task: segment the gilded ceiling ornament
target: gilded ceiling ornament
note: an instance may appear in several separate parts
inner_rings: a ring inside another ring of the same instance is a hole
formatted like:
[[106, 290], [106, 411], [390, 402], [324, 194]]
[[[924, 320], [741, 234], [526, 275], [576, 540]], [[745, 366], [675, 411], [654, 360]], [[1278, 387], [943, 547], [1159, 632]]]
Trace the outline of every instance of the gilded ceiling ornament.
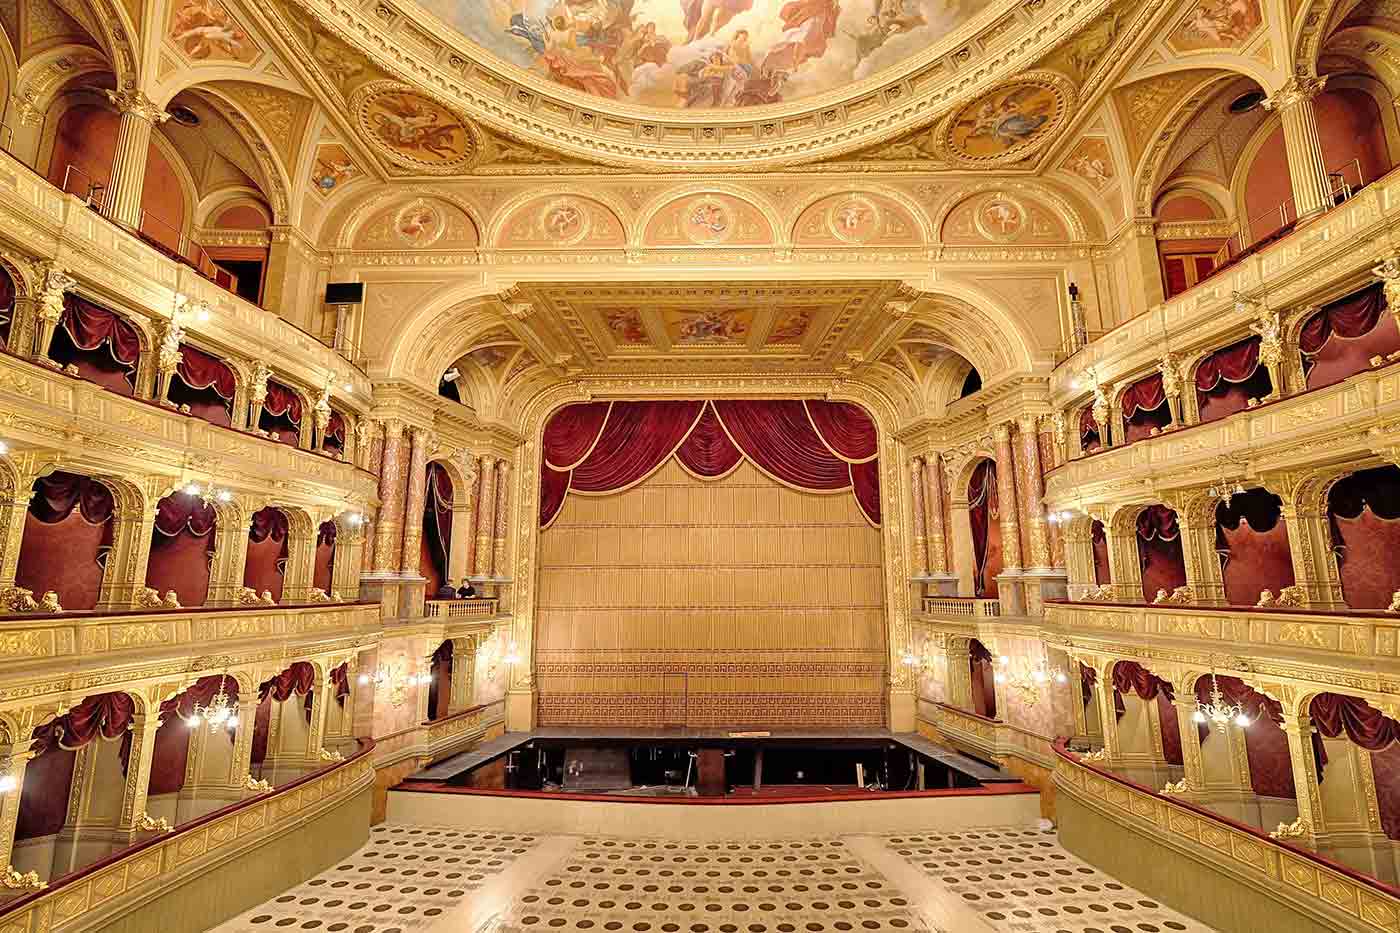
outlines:
[[398, 239], [411, 246], [420, 248], [430, 246], [439, 240], [443, 234], [446, 225], [441, 212], [435, 205], [422, 198], [417, 198], [402, 207], [395, 215], [393, 223], [394, 233]]
[[826, 224], [831, 233], [840, 240], [850, 243], [864, 243], [876, 235], [880, 228], [882, 216], [878, 206], [870, 199], [860, 195], [851, 194], [837, 200], [826, 210]]
[[716, 245], [729, 239], [734, 232], [735, 219], [727, 205], [718, 199], [710, 196], [702, 196], [687, 203], [681, 210], [679, 225], [684, 235], [693, 242], [702, 245]]
[[540, 211], [539, 222], [546, 238], [560, 246], [571, 246], [577, 244], [588, 236], [591, 228], [591, 214], [584, 206], [569, 198], [559, 198], [546, 203]]
[[1030, 72], [1011, 82], [983, 94], [944, 119], [939, 136], [941, 147], [958, 162], [974, 166], [1001, 165], [1023, 159], [1041, 147], [1064, 124], [1076, 102], [1072, 84], [1061, 76], [1052, 72]]
[[1028, 216], [1026, 209], [1020, 201], [1002, 192], [995, 192], [975, 208], [973, 215], [974, 224], [978, 232], [986, 239], [997, 241], [1006, 241], [1014, 239], [1020, 235], [1026, 227]]
[[374, 149], [400, 167], [432, 174], [456, 174], [468, 169], [477, 159], [481, 148], [477, 132], [468, 121], [437, 102], [421, 95], [405, 84], [385, 80], [368, 82], [351, 94], [350, 107], [359, 128]]

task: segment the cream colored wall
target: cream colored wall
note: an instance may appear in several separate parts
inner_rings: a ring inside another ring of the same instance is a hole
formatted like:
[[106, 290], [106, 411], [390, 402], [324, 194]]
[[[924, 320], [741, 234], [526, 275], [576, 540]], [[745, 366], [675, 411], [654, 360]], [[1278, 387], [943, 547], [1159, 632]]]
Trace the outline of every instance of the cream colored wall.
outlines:
[[671, 460], [645, 483], [611, 496], [570, 495], [554, 524], [540, 535], [536, 654], [540, 724], [873, 725], [883, 724], [885, 664], [880, 533], [865, 521], [849, 491], [828, 495], [806, 494], [779, 484], [745, 463], [721, 481], [700, 482]]

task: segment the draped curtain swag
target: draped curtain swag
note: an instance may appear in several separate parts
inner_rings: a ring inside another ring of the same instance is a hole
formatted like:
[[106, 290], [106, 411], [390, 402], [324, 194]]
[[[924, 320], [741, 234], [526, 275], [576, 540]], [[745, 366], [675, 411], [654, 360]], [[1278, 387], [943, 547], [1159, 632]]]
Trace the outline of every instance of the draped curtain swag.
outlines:
[[1195, 375], [1195, 386], [1200, 393], [1209, 393], [1217, 389], [1222, 381], [1229, 383], [1241, 383], [1250, 379], [1259, 367], [1261, 338], [1255, 336], [1214, 352], [1198, 365]]
[[106, 523], [113, 515], [114, 503], [111, 491], [102, 483], [88, 477], [65, 472], [56, 472], [36, 480], [28, 512], [37, 520], [49, 524], [60, 522], [68, 518], [76, 507], [85, 521], [93, 525]]
[[315, 668], [308, 662], [295, 662], [282, 672], [263, 682], [259, 687], [258, 695], [260, 701], [270, 696], [276, 701], [281, 702], [286, 700], [294, 694], [301, 695], [309, 694], [315, 686]]
[[348, 662], [344, 662], [331, 670], [329, 679], [334, 688], [334, 696], [337, 703], [343, 707], [346, 699], [351, 693]]
[[996, 463], [991, 460], [983, 460], [975, 467], [970, 479], [968, 492], [969, 504], [969, 517], [973, 542], [975, 562], [974, 594], [985, 593], [985, 575], [989, 544], [990, 524], [999, 520], [999, 510]]
[[1359, 698], [1332, 693], [1321, 693], [1313, 699], [1310, 706], [1310, 716], [1319, 733], [1329, 738], [1335, 738], [1345, 733], [1348, 739], [1368, 751], [1381, 751], [1400, 739], [1400, 723], [1388, 717]]
[[1161, 373], [1156, 373], [1134, 383], [1125, 389], [1121, 397], [1121, 404], [1123, 416], [1128, 419], [1133, 418], [1139, 410], [1150, 411], [1157, 409], [1167, 402]]
[[[1153, 701], [1161, 692], [1170, 701], [1174, 700], [1174, 691], [1169, 683], [1135, 662], [1127, 661], [1119, 661], [1114, 664], [1111, 679], [1115, 691], [1121, 695], [1134, 693], [1144, 701]], [[1122, 712], [1118, 712], [1121, 719]]]
[[1083, 704], [1086, 708], [1092, 701], [1094, 688], [1098, 681], [1097, 671], [1079, 661], [1080, 684]]
[[302, 401], [295, 391], [277, 381], [269, 380], [267, 384], [267, 395], [264, 404], [264, 412], [273, 417], [286, 417], [292, 424], [300, 426], [302, 414]]
[[68, 292], [64, 298], [64, 308], [59, 324], [77, 348], [86, 351], [96, 351], [105, 345], [116, 362], [133, 370], [139, 361], [141, 345], [138, 330], [119, 315]]
[[34, 729], [32, 735], [34, 751], [39, 754], [57, 748], [72, 750], [81, 748], [100, 736], [113, 740], [125, 735], [134, 717], [135, 701], [129, 694], [116, 692], [89, 696], [66, 713]]
[[1079, 428], [1081, 449], [1087, 453], [1101, 449], [1102, 443], [1097, 422], [1094, 418], [1092, 405], [1087, 405], [1080, 410], [1079, 421]]
[[1176, 511], [1159, 504], [1147, 507], [1139, 514], [1136, 524], [1138, 536], [1147, 542], [1157, 539], [1167, 542], [1176, 540], [1180, 534]]
[[335, 546], [338, 530], [335, 521], [331, 520], [321, 523], [318, 529], [318, 534], [316, 546], [321, 547], [327, 546], [331, 547]]
[[235, 394], [236, 382], [232, 369], [222, 360], [183, 342], [180, 346], [181, 359], [175, 374], [190, 388], [197, 390], [211, 389], [222, 399], [231, 406]]
[[203, 537], [210, 534], [216, 526], [216, 512], [212, 505], [197, 497], [182, 493], [178, 493], [166, 497], [159, 502], [155, 522], [155, 530], [161, 534], [170, 537], [186, 532], [195, 537]]
[[[427, 465], [427, 495], [425, 503], [424, 528], [429, 532], [424, 538], [439, 574], [445, 580], [448, 568], [448, 553], [452, 538], [453, 505], [454, 491], [450, 475], [439, 462], [433, 461]], [[435, 597], [437, 593], [428, 593], [429, 598]]]
[[[239, 687], [235, 678], [225, 675], [209, 675], [201, 678], [177, 696], [163, 701], [159, 708], [159, 716], [162, 723], [168, 721], [173, 714], [185, 721], [193, 717], [195, 706], [207, 707], [215, 696], [222, 690], [231, 703], [237, 703], [239, 696]], [[228, 730], [230, 737], [234, 733]]]
[[813, 400], [660, 401], [587, 403], [567, 406], [552, 416], [543, 433], [540, 524], [546, 528], [557, 515], [570, 491], [588, 494], [618, 492], [644, 480], [672, 456], [697, 478], [712, 479], [727, 475], [745, 458], [777, 481], [807, 491], [828, 493], [851, 489], [866, 519], [878, 527], [880, 515], [876, 428], [867, 413], [854, 404]]
[[1262, 488], [1253, 488], [1219, 503], [1216, 509], [1216, 518], [1219, 528], [1238, 530], [1241, 520], [1245, 521], [1254, 532], [1266, 532], [1274, 529], [1282, 514], [1282, 499]]
[[1383, 283], [1378, 282], [1366, 288], [1324, 306], [1303, 325], [1299, 337], [1299, 347], [1304, 356], [1304, 366], [1309, 365], [1308, 357], [1318, 354], [1333, 335], [1345, 339], [1356, 339], [1370, 332], [1379, 321], [1386, 306]]
[[289, 531], [289, 524], [286, 514], [276, 507], [268, 506], [253, 514], [250, 524], [249, 540], [254, 543], [260, 543], [270, 537], [275, 541], [282, 541], [287, 538]]

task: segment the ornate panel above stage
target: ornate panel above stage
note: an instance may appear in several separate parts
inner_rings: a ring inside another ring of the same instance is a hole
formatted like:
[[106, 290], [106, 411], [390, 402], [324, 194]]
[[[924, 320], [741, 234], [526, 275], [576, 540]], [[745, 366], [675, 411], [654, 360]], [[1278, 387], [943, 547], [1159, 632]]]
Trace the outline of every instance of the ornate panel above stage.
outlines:
[[770, 478], [744, 459], [720, 479], [700, 480], [672, 457], [646, 480], [616, 494], [591, 495], [572, 491], [540, 539], [535, 653], [540, 725], [718, 726], [723, 727], [878, 726], [884, 723], [885, 657], [880, 533], [867, 519], [849, 489], [827, 494], [803, 492]]

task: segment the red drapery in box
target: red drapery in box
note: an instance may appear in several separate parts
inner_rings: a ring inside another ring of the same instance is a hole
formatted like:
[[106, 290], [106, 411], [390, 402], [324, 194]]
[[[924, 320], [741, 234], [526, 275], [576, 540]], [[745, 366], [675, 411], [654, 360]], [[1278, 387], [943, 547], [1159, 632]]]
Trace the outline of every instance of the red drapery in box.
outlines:
[[257, 428], [278, 434], [277, 441], [291, 446], [298, 446], [302, 413], [302, 401], [295, 391], [284, 385], [270, 379], [267, 384], [267, 394]]
[[56, 472], [35, 481], [27, 515], [16, 572], [16, 584], [40, 594], [53, 589], [66, 610], [87, 610], [96, 606], [113, 537], [113, 500], [110, 490], [99, 481], [72, 473]]
[[979, 597], [995, 592], [995, 580], [989, 580], [988, 570], [1000, 571], [1000, 561], [995, 561], [996, 567], [989, 567], [989, 557], [995, 557], [991, 546], [992, 529], [999, 527], [999, 510], [996, 462], [984, 459], [974, 469], [969, 482], [968, 494], [970, 523], [974, 550], [974, 595]]
[[344, 662], [330, 671], [329, 680], [335, 686], [334, 696], [338, 704], [343, 707], [345, 700], [351, 693], [351, 687], [349, 677], [348, 662]]
[[997, 704], [995, 690], [995, 668], [994, 661], [988, 649], [977, 638], [969, 641], [971, 688], [974, 713], [995, 719], [997, 715]]
[[1094, 583], [1100, 586], [1111, 583], [1111, 575], [1105, 527], [1100, 520], [1094, 520], [1091, 525], [1091, 548], [1093, 556], [1094, 576]]
[[1174, 693], [1170, 684], [1135, 662], [1119, 661], [1114, 664], [1110, 681], [1115, 691], [1115, 713], [1120, 720], [1127, 710], [1122, 703], [1122, 697], [1129, 693], [1135, 694], [1145, 702], [1155, 702], [1158, 707], [1162, 747], [1165, 760], [1171, 764], [1182, 765], [1183, 757], [1180, 730], [1172, 703], [1174, 699]]
[[1098, 681], [1097, 670], [1078, 661], [1080, 677], [1082, 704], [1087, 708], [1092, 701], [1094, 688]]
[[1227, 602], [1233, 605], [1255, 606], [1264, 588], [1278, 593], [1295, 582], [1287, 529], [1281, 519], [1281, 499], [1263, 488], [1254, 488], [1218, 504], [1216, 510], [1216, 549], [1220, 561]]
[[250, 523], [243, 585], [259, 593], [266, 591], [270, 592], [274, 600], [281, 600], [285, 578], [286, 565], [289, 555], [289, 524], [286, 514], [279, 509], [269, 506], [253, 514]]
[[[427, 493], [423, 523], [425, 544], [438, 580], [446, 581], [452, 533], [454, 490], [450, 475], [440, 463], [433, 461], [427, 465]], [[430, 589], [427, 597], [434, 598], [438, 594]]]
[[211, 389], [222, 399], [231, 404], [235, 395], [236, 381], [233, 371], [224, 361], [193, 346], [182, 343], [180, 347], [181, 359], [175, 374], [189, 387], [196, 390]]
[[1400, 467], [1385, 466], [1356, 472], [1337, 482], [1328, 493], [1328, 511], [1332, 545], [1337, 558], [1344, 599], [1352, 609], [1384, 609], [1389, 605], [1393, 592], [1400, 588], [1400, 562], [1393, 557], [1400, 549]]
[[345, 447], [345, 439], [346, 423], [344, 418], [339, 412], [332, 410], [327, 425], [322, 445], [325, 450], [342, 451]]
[[742, 457], [779, 482], [815, 493], [851, 489], [867, 520], [878, 526], [881, 517], [875, 424], [861, 408], [847, 403], [810, 400], [722, 400], [710, 401], [668, 401], [592, 403], [568, 406], [553, 415], [544, 430], [540, 523], [546, 528], [557, 514], [568, 492], [599, 493], [620, 491], [644, 480], [673, 455], [696, 477], [713, 478], [729, 473]]
[[1150, 435], [1153, 428], [1162, 428], [1170, 424], [1170, 412], [1167, 403], [1162, 376], [1160, 372], [1135, 382], [1124, 390], [1120, 399], [1125, 428], [1125, 442], [1130, 443]]
[[[1280, 727], [1283, 721], [1281, 703], [1258, 692], [1236, 677], [1218, 676], [1216, 681], [1224, 702], [1229, 705], [1240, 705], [1252, 724], [1243, 731], [1253, 792], [1263, 796], [1294, 798], [1295, 790], [1287, 737]], [[1202, 704], [1212, 703], [1212, 680], [1208, 675], [1198, 678], [1195, 687], [1195, 698]], [[1198, 737], [1203, 746], [1216, 731], [1208, 724], [1197, 724]]]
[[1186, 583], [1184, 556], [1176, 513], [1165, 505], [1155, 505], [1144, 509], [1139, 515], [1137, 521], [1138, 548], [1144, 598], [1151, 603], [1158, 591], [1163, 589], [1170, 593]]
[[1216, 351], [1198, 365], [1194, 380], [1201, 423], [1213, 421], [1247, 408], [1249, 397], [1261, 398], [1269, 394], [1272, 388], [1266, 368], [1261, 367], [1259, 357], [1261, 337], [1255, 336]]
[[106, 347], [113, 360], [132, 370], [139, 361], [141, 345], [138, 330], [119, 315], [69, 292], [64, 297], [64, 307], [59, 324], [77, 349], [90, 352]]
[[446, 716], [448, 712], [453, 664], [453, 642], [449, 639], [442, 642], [431, 657], [430, 664], [430, 680], [428, 694], [428, 720], [435, 720]]
[[1378, 282], [1332, 303], [1325, 305], [1304, 324], [1298, 337], [1307, 388], [1311, 389], [1333, 384], [1370, 368], [1369, 359], [1374, 356], [1385, 356], [1400, 349], [1400, 333], [1393, 316], [1383, 314], [1387, 309], [1382, 282]]
[[308, 662], [294, 662], [285, 670], [260, 684], [258, 694], [260, 700], [269, 697], [278, 702], [285, 701], [294, 694], [303, 695], [310, 693], [315, 685], [315, 668]]
[[207, 596], [217, 516], [213, 507], [197, 497], [178, 492], [162, 499], [158, 504], [145, 584], [162, 593], [174, 589], [183, 607], [202, 606]]
[[328, 594], [331, 592], [334, 566], [337, 527], [335, 521], [322, 522], [318, 529], [313, 574], [313, 586]]
[[1087, 405], [1080, 410], [1079, 421], [1079, 426], [1081, 449], [1086, 453], [1097, 451], [1103, 446], [1099, 431], [1099, 427], [1093, 415], [1092, 405]]
[[34, 729], [32, 735], [34, 751], [39, 754], [54, 748], [73, 750], [81, 748], [100, 736], [110, 740], [124, 736], [134, 718], [135, 702], [129, 694], [117, 692], [89, 696], [66, 713]]
[[1336, 738], [1344, 733], [1349, 740], [1370, 751], [1380, 751], [1400, 739], [1400, 722], [1390, 718], [1361, 699], [1334, 693], [1322, 693], [1313, 698], [1309, 711], [1310, 716], [1319, 733], [1329, 738]]

